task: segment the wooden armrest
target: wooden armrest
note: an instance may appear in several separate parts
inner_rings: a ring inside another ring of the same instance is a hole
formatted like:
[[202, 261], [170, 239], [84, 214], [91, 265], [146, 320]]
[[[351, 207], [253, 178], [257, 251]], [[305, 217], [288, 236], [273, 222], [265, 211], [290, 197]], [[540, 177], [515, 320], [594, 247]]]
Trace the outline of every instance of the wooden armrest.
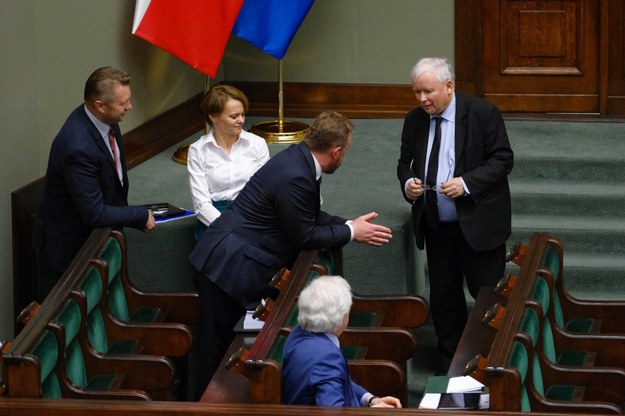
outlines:
[[106, 322], [106, 332], [110, 343], [116, 342], [122, 340], [138, 340], [144, 343], [144, 347], [142, 353], [148, 355], [160, 355], [168, 357], [179, 357], [187, 355], [192, 348], [193, 340], [192, 332], [186, 325], [170, 323], [129, 323], [108, 319]]
[[623, 363], [625, 363], [625, 335], [616, 336], [612, 335], [591, 334], [591, 335], [574, 334], [552, 326], [554, 339], [554, 344], [558, 351], [571, 350], [579, 350], [592, 352], [596, 353], [595, 365], [605, 367], [614, 367], [623, 368]]
[[40, 307], [40, 303], [33, 301], [23, 309], [20, 313], [16, 319], [16, 322], [26, 325], [35, 315], [38, 311]]
[[275, 302], [270, 298], [266, 298], [258, 305], [253, 313], [253, 318], [261, 320], [266, 321], [269, 315], [275, 304]]
[[601, 401], [617, 403], [621, 403], [625, 401], [625, 371], [621, 369], [602, 367], [595, 368], [543, 365], [542, 370], [545, 386], [552, 385], [572, 385], [585, 387], [584, 401]]
[[502, 306], [498, 303], [494, 304], [484, 315], [482, 319], [482, 322], [495, 329], [498, 329], [501, 323], [503, 315], [504, 315], [506, 308]]
[[342, 346], [354, 345], [358, 345], [367, 347], [367, 359], [376, 359], [389, 360], [401, 363], [411, 358], [414, 354], [416, 350], [416, 340], [413, 334], [406, 330], [401, 328], [389, 328], [383, 327], [381, 328], [362, 329], [348, 328], [340, 335], [340, 342]]
[[463, 375], [468, 375], [479, 381], [484, 384], [487, 384], [488, 376], [486, 373], [486, 368], [488, 363], [487, 359], [480, 354], [478, 354], [470, 359], [467, 363], [463, 372]]
[[429, 314], [429, 307], [427, 302], [420, 296], [401, 295], [399, 296], [353, 296], [353, 301], [351, 313], [369, 312], [383, 314], [384, 318], [382, 326], [390, 327], [413, 328], [419, 327], [425, 323]]
[[285, 267], [283, 267], [274, 275], [269, 285], [279, 290], [283, 288], [285, 286], [289, 279], [290, 275], [290, 270]]
[[127, 292], [127, 302], [130, 313], [141, 307], [150, 307], [159, 308], [166, 311], [166, 315], [165, 322], [172, 323], [180, 323], [188, 325], [197, 324], [199, 321], [199, 303], [197, 293], [171, 292], [143, 293], [132, 290]]
[[509, 298], [516, 283], [517, 276], [510, 273], [503, 277], [497, 284], [495, 288], [495, 292], [504, 297]]
[[282, 402], [281, 395], [281, 367], [276, 361], [269, 359], [252, 361], [246, 359], [245, 364], [251, 371], [246, 372], [246, 376], [250, 379], [250, 401], [253, 403], [271, 403], [278, 404]]
[[520, 242], [517, 242], [513, 248], [507, 253], [506, 258], [506, 262], [512, 262], [520, 266], [528, 250], [528, 245]]
[[247, 359], [249, 352], [245, 347], [241, 347], [231, 355], [228, 360], [226, 364], [226, 368], [234, 370], [241, 374], [245, 374], [245, 364], [244, 364]]
[[358, 384], [373, 394], [381, 397], [386, 396], [393, 396], [401, 398], [405, 395], [406, 381], [406, 376], [403, 371], [397, 363], [387, 360], [348, 360], [350, 377]]
[[90, 354], [85, 354], [85, 364], [88, 374], [103, 374], [112, 373], [124, 375], [123, 382], [118, 388], [124, 388], [149, 391], [155, 391], [168, 389], [174, 381], [176, 369], [172, 362], [166, 358], [161, 356], [134, 355], [114, 356], [110, 355], [104, 356], [97, 356]]
[[267, 359], [263, 359], [253, 360], [249, 359], [249, 352], [245, 347], [241, 347], [230, 356], [225, 367], [243, 375], [249, 379], [250, 383], [250, 401], [256, 403], [281, 403], [281, 370], [280, 366], [275, 360]]

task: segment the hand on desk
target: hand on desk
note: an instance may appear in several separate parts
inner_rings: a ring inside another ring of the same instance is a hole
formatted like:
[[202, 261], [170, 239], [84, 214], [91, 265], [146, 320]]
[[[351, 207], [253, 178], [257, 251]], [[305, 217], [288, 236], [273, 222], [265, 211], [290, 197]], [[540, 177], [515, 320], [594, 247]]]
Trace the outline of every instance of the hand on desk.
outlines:
[[402, 408], [400, 400], [394, 397], [390, 396], [383, 397], [377, 397], [372, 399], [371, 403], [371, 407], [382, 408]]
[[152, 213], [152, 211], [149, 211], [149, 213], [148, 220], [144, 229], [144, 232], [148, 232], [154, 229], [155, 225], [156, 224], [155, 219]]

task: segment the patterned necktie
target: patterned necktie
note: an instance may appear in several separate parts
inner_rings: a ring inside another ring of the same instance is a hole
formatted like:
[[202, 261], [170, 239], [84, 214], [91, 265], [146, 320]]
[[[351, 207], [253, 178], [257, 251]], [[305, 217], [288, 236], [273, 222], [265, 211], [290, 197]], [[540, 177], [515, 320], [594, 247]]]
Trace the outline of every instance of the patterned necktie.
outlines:
[[[442, 118], [438, 116], [433, 118], [436, 124], [434, 137], [429, 159], [426, 177], [426, 184], [432, 188], [436, 186], [438, 167], [438, 163], [441, 141], [441, 124]], [[426, 194], [426, 221], [430, 227], [435, 228], [439, 225], [440, 221], [437, 204], [437, 191], [433, 190], [428, 190]]]
[[108, 133], [109, 141], [113, 155], [116, 171], [121, 182], [122, 178], [121, 165], [119, 160], [118, 151], [116, 144], [115, 135], [114, 130], [111, 128]]

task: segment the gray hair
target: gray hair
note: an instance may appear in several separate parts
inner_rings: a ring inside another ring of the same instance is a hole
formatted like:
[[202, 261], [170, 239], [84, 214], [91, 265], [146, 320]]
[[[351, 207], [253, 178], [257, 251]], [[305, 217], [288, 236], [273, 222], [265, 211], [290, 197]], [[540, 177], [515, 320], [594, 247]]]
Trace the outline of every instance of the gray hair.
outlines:
[[411, 69], [410, 73], [411, 81], [413, 82], [422, 75], [427, 72], [434, 72], [436, 76], [436, 79], [440, 84], [450, 80], [455, 83], [455, 77], [452, 66], [448, 63], [446, 58], [441, 58], [429, 57], [427, 58], [423, 58], [417, 62], [417, 64]]
[[327, 275], [321, 276], [311, 281], [302, 291], [299, 296], [298, 303], [299, 312], [298, 315], [298, 322], [303, 329], [309, 332], [322, 333], [334, 333], [343, 323], [344, 316], [349, 313], [352, 303], [352, 299], [351, 288], [348, 282], [340, 276]]

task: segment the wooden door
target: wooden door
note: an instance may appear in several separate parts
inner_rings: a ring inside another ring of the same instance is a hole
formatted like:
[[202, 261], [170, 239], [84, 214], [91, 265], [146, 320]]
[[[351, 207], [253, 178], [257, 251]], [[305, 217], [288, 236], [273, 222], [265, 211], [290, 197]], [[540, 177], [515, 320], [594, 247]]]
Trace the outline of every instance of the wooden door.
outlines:
[[458, 88], [487, 99], [506, 112], [578, 113], [609, 115], [625, 115], [625, 77], [623, 27], [625, 8], [622, 0], [456, 0], [456, 71]]

